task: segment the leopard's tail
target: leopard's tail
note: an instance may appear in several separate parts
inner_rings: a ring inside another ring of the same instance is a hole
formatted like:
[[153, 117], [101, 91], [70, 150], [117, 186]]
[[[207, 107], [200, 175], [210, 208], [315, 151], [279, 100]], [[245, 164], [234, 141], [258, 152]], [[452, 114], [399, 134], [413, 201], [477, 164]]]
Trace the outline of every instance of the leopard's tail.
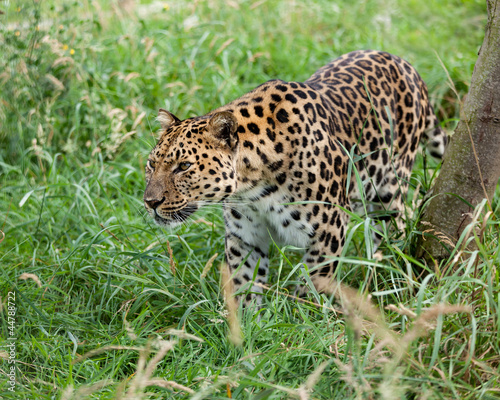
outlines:
[[432, 106], [429, 102], [428, 106], [428, 110], [425, 122], [424, 141], [425, 139], [426, 146], [430, 154], [434, 157], [438, 159], [442, 159], [448, 140], [446, 132], [442, 129], [436, 116]]

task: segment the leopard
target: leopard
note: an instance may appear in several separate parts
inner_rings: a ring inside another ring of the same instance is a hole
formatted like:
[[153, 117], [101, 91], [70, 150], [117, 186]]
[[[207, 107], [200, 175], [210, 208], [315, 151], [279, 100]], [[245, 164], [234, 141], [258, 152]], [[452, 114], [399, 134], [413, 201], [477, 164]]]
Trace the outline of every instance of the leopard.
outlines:
[[[145, 169], [146, 185], [143, 199], [145, 208], [156, 224], [165, 227], [172, 227], [186, 222], [196, 210], [208, 204], [221, 203], [225, 227], [225, 262], [231, 273], [234, 289], [245, 308], [252, 303], [262, 304], [263, 287], [267, 284], [270, 267], [270, 249], [272, 244], [289, 245], [303, 250], [302, 264], [307, 266], [311, 282], [317, 291], [327, 293], [332, 290], [334, 274], [345, 244], [351, 212], [368, 213], [379, 210], [387, 211], [381, 218], [396, 219], [398, 230], [404, 230], [404, 210], [412, 169], [420, 142], [425, 143], [431, 155], [439, 159], [444, 152], [448, 137], [440, 125], [430, 102], [427, 86], [411, 64], [398, 56], [375, 50], [358, 50], [340, 56], [318, 70], [304, 82], [269, 80], [233, 101], [206, 114], [181, 120], [169, 111], [160, 108], [157, 119], [161, 127], [158, 142], [150, 153]], [[381, 234], [373, 238], [375, 247], [380, 244]], [[299, 289], [300, 297], [308, 291]]]

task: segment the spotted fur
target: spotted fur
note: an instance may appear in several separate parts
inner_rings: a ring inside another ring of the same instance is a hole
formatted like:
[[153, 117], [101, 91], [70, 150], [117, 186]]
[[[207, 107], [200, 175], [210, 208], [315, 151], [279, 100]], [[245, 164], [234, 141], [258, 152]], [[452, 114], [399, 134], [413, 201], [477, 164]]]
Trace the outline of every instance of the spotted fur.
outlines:
[[[311, 269], [319, 265], [310, 277], [318, 290], [327, 291], [337, 262], [327, 260], [340, 255], [345, 242], [348, 219], [345, 209], [359, 209], [361, 197], [381, 208], [391, 211], [396, 215], [402, 211], [412, 167], [420, 140], [425, 138], [432, 155], [440, 157], [446, 144], [446, 136], [440, 127], [429, 102], [426, 85], [412, 66], [400, 58], [387, 53], [374, 51], [356, 51], [342, 56], [320, 69], [304, 82], [268, 81], [240, 98], [205, 115], [181, 121], [168, 111], [160, 110], [158, 118], [162, 126], [162, 136], [151, 153], [146, 169], [147, 185], [144, 196], [145, 207], [159, 225], [168, 226], [185, 221], [194, 211], [207, 202], [222, 202], [226, 227], [225, 241], [226, 259], [233, 273], [236, 290], [250, 284], [251, 290], [244, 301], [249, 302], [263, 289], [253, 283], [267, 283], [271, 237], [276, 241], [305, 249], [303, 261]], [[363, 184], [361, 194], [353, 173], [349, 174], [349, 165], [353, 158]], [[399, 217], [399, 228], [405, 226]]]

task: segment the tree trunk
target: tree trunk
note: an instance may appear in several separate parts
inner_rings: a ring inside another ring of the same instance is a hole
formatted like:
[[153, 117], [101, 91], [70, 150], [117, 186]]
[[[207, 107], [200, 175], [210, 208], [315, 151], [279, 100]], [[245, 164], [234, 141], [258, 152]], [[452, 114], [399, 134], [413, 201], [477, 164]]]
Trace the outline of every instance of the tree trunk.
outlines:
[[488, 19], [484, 40], [472, 76], [470, 90], [464, 103], [460, 121], [444, 155], [444, 159], [440, 174], [436, 180], [431, 199], [424, 213], [420, 227], [424, 234], [420, 241], [418, 256], [438, 260], [447, 258], [465, 228], [471, 221], [474, 208], [486, 197], [490, 205], [500, 174], [500, 0], [488, 0]]

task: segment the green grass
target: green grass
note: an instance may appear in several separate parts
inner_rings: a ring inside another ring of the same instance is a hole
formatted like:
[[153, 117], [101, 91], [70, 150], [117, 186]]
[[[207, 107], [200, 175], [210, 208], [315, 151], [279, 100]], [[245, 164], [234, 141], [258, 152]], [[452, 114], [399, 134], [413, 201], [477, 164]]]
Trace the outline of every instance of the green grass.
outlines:
[[[0, 110], [0, 229], [6, 234], [0, 245], [0, 294], [2, 301], [0, 328], [0, 392], [4, 398], [44, 399], [119, 398], [127, 390], [129, 398], [228, 399], [228, 387], [234, 399], [500, 399], [500, 288], [498, 226], [499, 209], [498, 194], [494, 202], [494, 216], [485, 221], [481, 215], [469, 239], [477, 241], [478, 251], [453, 256], [438, 267], [414, 259], [415, 225], [422, 207], [417, 206], [405, 240], [392, 235], [382, 249], [385, 257], [378, 262], [370, 259], [363, 233], [370, 225], [355, 217], [337, 279], [359, 291], [357, 296], [345, 288], [338, 290], [338, 299], [315, 294], [322, 307], [294, 301], [286, 295], [303, 274], [298, 253], [290, 249], [273, 249], [273, 270], [263, 310], [241, 315], [243, 346], [234, 346], [229, 339], [218, 268], [223, 259], [223, 224], [220, 210], [212, 207], [198, 214], [209, 223], [192, 224], [173, 231], [162, 231], [147, 218], [142, 204], [144, 162], [155, 141], [156, 110], [163, 106], [182, 118], [204, 113], [239, 96], [268, 79], [304, 80], [327, 61], [353, 49], [370, 48], [386, 50], [409, 60], [426, 80], [439, 117], [449, 131], [455, 127], [459, 103], [447, 85], [447, 77], [437, 58], [442, 60], [460, 94], [465, 95], [484, 32], [486, 8], [482, 1], [400, 0], [348, 1], [174, 1], [168, 2], [36, 1], [0, 2]], [[16, 393], [8, 392], [8, 312], [8, 292], [15, 292]], [[412, 178], [423, 196], [428, 191], [435, 164], [420, 157]], [[163, 379], [183, 386], [161, 387], [150, 380]], [[214, 265], [202, 279], [201, 272], [215, 252]], [[419, 268], [431, 271], [426, 277], [415, 277]], [[372, 306], [361, 297], [370, 296]]]

